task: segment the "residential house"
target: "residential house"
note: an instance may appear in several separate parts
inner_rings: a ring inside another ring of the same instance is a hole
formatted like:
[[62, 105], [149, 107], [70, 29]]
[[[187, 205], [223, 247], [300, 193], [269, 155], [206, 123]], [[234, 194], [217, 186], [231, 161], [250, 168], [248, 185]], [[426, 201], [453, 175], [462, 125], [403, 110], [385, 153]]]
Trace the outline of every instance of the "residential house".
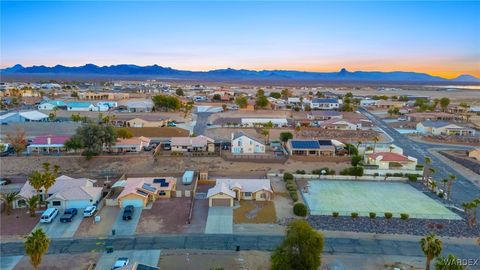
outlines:
[[131, 112], [151, 112], [154, 106], [153, 102], [150, 100], [132, 100], [128, 101], [122, 102], [118, 105], [126, 107], [127, 110]]
[[108, 107], [109, 109], [118, 107], [118, 102], [114, 101], [100, 101], [98, 102], [97, 102], [96, 106], [99, 107]]
[[48, 207], [53, 207], [59, 209], [73, 208], [82, 209], [92, 205], [98, 204], [102, 197], [102, 187], [94, 187], [95, 180], [93, 180], [86, 178], [79, 178], [77, 179], [63, 175], [56, 178], [54, 185], [48, 189], [49, 195], [45, 194], [45, 189], [41, 188], [39, 193], [30, 185], [28, 181], [24, 184], [19, 193], [19, 199], [15, 200], [14, 207], [18, 208], [26, 207], [26, 201], [33, 196], [39, 196], [48, 203]]
[[150, 139], [142, 136], [140, 137], [134, 137], [126, 139], [123, 139], [119, 138], [115, 144], [115, 145], [109, 147], [105, 147], [104, 150], [110, 152], [122, 153], [129, 152], [137, 152], [135, 153], [141, 152], [144, 147], [148, 147], [150, 144]]
[[45, 114], [38, 111], [27, 111], [23, 112], [12, 112], [1, 115], [0, 116], [0, 122], [3, 123], [26, 122], [46, 122], [49, 120], [49, 116]]
[[436, 121], [450, 121], [454, 120], [458, 118], [456, 115], [448, 113], [440, 112], [417, 112], [413, 113], [409, 113], [405, 115], [409, 121], [413, 121], [413, 122], [429, 120]]
[[144, 127], [161, 127], [167, 125], [167, 124], [170, 119], [165, 118], [154, 115], [141, 115], [143, 116], [136, 117], [126, 121], [125, 123], [127, 127], [143, 128]]
[[324, 140], [302, 139], [292, 139], [287, 142], [287, 150], [291, 156], [333, 156], [335, 153], [335, 148], [330, 140]]
[[347, 130], [357, 130], [361, 128], [361, 123], [359, 122], [354, 123], [354, 122], [344, 119], [332, 119], [324, 121], [320, 125], [321, 127], [325, 129]]
[[262, 125], [267, 124], [270, 122], [276, 127], [284, 127], [288, 126], [288, 122], [286, 118], [242, 118], [241, 120], [241, 124], [246, 127], [253, 127], [257, 125]]
[[307, 115], [307, 119], [312, 120], [316, 120], [323, 121], [333, 119], [343, 119], [343, 114], [339, 112], [335, 111], [331, 111], [325, 110], [323, 111], [310, 111]]
[[310, 104], [311, 109], [314, 110], [318, 109], [321, 110], [334, 110], [339, 109], [340, 103], [340, 102], [338, 99], [334, 98], [313, 98]]
[[117, 93], [97, 92], [80, 92], [79, 94], [78, 92], [79, 99], [86, 100], [113, 100], [128, 99], [130, 94], [126, 93]]
[[287, 100], [287, 104], [293, 106], [301, 106], [303, 102], [302, 101], [300, 97], [288, 97]]
[[124, 187], [117, 198], [119, 207], [123, 208], [130, 205], [143, 208], [150, 202], [152, 202], [158, 199], [173, 197], [176, 190], [177, 179], [173, 177], [141, 177], [137, 178], [128, 178], [125, 180], [120, 180], [112, 186], [112, 189], [120, 187]]
[[477, 149], [473, 149], [469, 151], [468, 152], [468, 157], [473, 158], [479, 161], [480, 161], [480, 148], [475, 148]]
[[269, 179], [217, 179], [215, 186], [209, 189], [207, 193], [207, 197], [209, 201], [209, 207], [218, 206], [222, 206], [233, 207], [235, 199], [238, 201], [243, 200], [268, 201], [273, 200], [273, 192], [270, 181]]
[[420, 133], [424, 134], [441, 135], [469, 136], [475, 136], [475, 130], [473, 129], [457, 125], [452, 123], [441, 121], [432, 121], [428, 120], [418, 123], [416, 126], [416, 130]]
[[365, 99], [362, 99], [360, 102], [360, 106], [363, 107], [370, 107], [377, 106], [378, 104], [378, 100], [368, 99], [369, 98]]
[[66, 108], [67, 104], [63, 101], [57, 100], [47, 100], [49, 101], [45, 101], [38, 105], [38, 109], [41, 110], [53, 110], [57, 108]]
[[214, 140], [205, 136], [201, 135], [196, 137], [171, 137], [171, 151], [174, 152], [214, 152], [215, 150]]
[[238, 132], [236, 133], [232, 133], [231, 136], [231, 152], [234, 154], [264, 154], [266, 149], [264, 144], [258, 140], [242, 132]]
[[66, 103], [67, 107], [67, 111], [95, 111], [97, 110], [95, 106], [92, 103], [88, 102], [68, 102]]
[[379, 170], [415, 170], [417, 163], [417, 159], [412, 157], [397, 153], [391, 152], [377, 152], [370, 154], [366, 155], [365, 162], [369, 165], [377, 165]]
[[29, 154], [34, 152], [46, 154], [57, 152], [64, 151], [66, 150], [64, 145], [66, 141], [70, 140], [70, 136], [45, 135], [43, 136], [38, 136], [32, 139], [32, 141], [27, 147], [27, 151]]
[[377, 104], [377, 107], [382, 109], [399, 108], [399, 109], [405, 106], [406, 104], [406, 102], [400, 101], [380, 100], [379, 100]]

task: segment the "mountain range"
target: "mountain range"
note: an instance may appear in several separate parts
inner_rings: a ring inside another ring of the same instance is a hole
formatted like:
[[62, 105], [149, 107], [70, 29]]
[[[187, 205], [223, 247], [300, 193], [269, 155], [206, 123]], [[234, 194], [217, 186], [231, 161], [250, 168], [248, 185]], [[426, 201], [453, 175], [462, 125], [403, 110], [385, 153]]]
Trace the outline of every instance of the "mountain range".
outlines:
[[351, 72], [343, 68], [338, 72], [312, 72], [289, 70], [263, 70], [259, 71], [242, 69], [233, 69], [229, 68], [206, 71], [197, 71], [179, 70], [168, 67], [163, 67], [158, 65], [142, 66], [125, 64], [106, 66], [99, 66], [92, 64], [88, 64], [81, 66], [68, 66], [58, 65], [50, 67], [44, 65], [27, 67], [18, 64], [11, 67], [0, 70], [1, 74], [5, 75], [10, 74], [31, 74], [58, 75], [62, 74], [66, 75], [119, 76], [139, 76], [153, 78], [186, 79], [203, 79], [207, 80], [212, 79], [226, 81], [247, 81], [251, 80], [272, 81], [302, 81], [317, 82], [326, 81], [379, 82], [446, 83], [450, 82], [461, 83], [480, 83], [480, 79], [470, 75], [462, 75], [452, 79], [443, 78], [438, 76], [433, 76], [425, 73], [398, 71], [389, 72], [371, 71], [357, 71]]

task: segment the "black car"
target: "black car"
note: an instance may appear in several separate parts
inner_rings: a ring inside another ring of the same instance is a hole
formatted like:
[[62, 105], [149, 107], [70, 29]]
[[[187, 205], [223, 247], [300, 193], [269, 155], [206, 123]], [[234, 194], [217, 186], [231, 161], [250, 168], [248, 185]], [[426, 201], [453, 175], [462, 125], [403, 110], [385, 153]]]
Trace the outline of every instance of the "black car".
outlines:
[[135, 208], [131, 205], [129, 205], [125, 207], [123, 214], [123, 220], [131, 220], [133, 215], [134, 209]]
[[70, 209], [66, 209], [64, 213], [60, 219], [60, 222], [64, 223], [71, 222], [74, 216], [78, 213], [77, 209], [73, 208], [68, 208]]

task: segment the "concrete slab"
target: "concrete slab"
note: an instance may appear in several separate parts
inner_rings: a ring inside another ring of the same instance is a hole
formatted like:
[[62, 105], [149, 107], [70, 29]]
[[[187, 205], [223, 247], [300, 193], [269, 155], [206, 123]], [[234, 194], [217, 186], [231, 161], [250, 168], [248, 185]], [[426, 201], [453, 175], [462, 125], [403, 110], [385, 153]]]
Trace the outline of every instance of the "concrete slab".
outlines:
[[5, 270], [10, 270], [14, 268], [22, 258], [24, 256], [6, 256], [0, 258], [0, 269]]
[[96, 265], [96, 269], [100, 270], [111, 269], [117, 259], [121, 257], [125, 257], [129, 259], [129, 265], [135, 263], [135, 262], [145, 264], [145, 265], [157, 267], [159, 265], [159, 261], [161, 252], [160, 250], [122, 250], [120, 251], [115, 251], [111, 253], [106, 253], [102, 255]]
[[131, 220], [125, 221], [122, 219], [123, 215], [123, 208], [117, 216], [114, 224], [112, 228], [112, 230], [116, 230], [116, 235], [124, 236], [135, 235], [137, 225], [140, 219], [141, 214], [142, 212], [142, 208], [135, 208], [133, 215]]
[[73, 237], [83, 219], [83, 210], [79, 210], [77, 215], [73, 218], [72, 222], [66, 223], [60, 223], [60, 219], [63, 214], [64, 210], [60, 210], [59, 213], [51, 223], [38, 223], [34, 229], [41, 228], [46, 233], [49, 238], [68, 238]]
[[231, 234], [233, 231], [233, 208], [229, 207], [210, 207], [208, 213], [207, 221], [205, 231], [206, 234]]

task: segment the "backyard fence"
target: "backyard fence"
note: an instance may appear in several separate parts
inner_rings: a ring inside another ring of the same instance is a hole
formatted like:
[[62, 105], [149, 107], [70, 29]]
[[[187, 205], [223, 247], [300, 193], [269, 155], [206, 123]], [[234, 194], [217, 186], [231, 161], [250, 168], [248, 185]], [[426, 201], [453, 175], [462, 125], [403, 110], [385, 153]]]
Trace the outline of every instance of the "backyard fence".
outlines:
[[400, 218], [402, 214], [407, 214], [409, 219], [415, 218], [418, 219], [439, 219], [456, 220], [461, 219], [459, 216], [455, 219], [453, 215], [431, 214], [413, 214], [406, 212], [379, 212], [369, 211], [371, 212], [361, 211], [311, 211], [309, 215], [328, 216], [332, 216], [334, 212], [338, 213], [339, 216], [346, 216], [351, 217], [352, 213], [356, 213], [362, 217], [368, 217], [371, 213], [375, 213], [377, 218], [384, 218], [386, 213], [391, 213], [393, 218]]
[[227, 161], [246, 162], [251, 162], [272, 163], [284, 163], [289, 159], [285, 156], [265, 155], [253, 155], [243, 154], [235, 155], [230, 153], [222, 152], [222, 158]]

